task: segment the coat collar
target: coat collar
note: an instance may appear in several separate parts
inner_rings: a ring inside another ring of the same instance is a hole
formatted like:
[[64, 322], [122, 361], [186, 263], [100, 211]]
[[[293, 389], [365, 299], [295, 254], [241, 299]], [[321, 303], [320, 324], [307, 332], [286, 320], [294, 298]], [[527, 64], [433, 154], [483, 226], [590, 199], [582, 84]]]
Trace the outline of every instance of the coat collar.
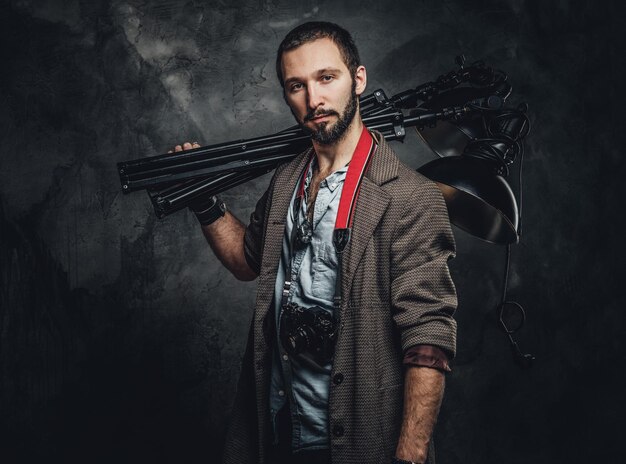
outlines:
[[376, 152], [372, 160], [366, 176], [368, 178], [377, 185], [380, 186], [394, 179], [398, 176], [399, 161], [397, 157], [393, 152], [384, 138], [378, 131], [371, 131], [372, 134], [378, 145]]

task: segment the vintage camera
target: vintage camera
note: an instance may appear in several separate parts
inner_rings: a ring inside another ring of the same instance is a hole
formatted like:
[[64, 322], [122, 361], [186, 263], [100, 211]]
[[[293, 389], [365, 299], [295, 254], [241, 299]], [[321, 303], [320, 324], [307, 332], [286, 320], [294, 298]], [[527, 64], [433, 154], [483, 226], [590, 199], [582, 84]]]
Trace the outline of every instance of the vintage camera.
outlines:
[[337, 333], [335, 320], [331, 314], [323, 308], [316, 306], [308, 308], [304, 308], [294, 303], [289, 303], [282, 306], [280, 318], [280, 341], [285, 350], [291, 355], [309, 356], [316, 362], [321, 365], [328, 363], [333, 358]]

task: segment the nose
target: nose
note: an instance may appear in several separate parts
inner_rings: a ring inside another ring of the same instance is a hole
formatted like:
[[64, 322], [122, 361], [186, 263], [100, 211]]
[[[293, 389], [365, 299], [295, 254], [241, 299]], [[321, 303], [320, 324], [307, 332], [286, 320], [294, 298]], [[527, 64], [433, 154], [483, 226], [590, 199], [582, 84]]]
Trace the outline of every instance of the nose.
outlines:
[[316, 110], [319, 106], [323, 104], [323, 101], [320, 93], [314, 84], [307, 86], [307, 104], [310, 110]]

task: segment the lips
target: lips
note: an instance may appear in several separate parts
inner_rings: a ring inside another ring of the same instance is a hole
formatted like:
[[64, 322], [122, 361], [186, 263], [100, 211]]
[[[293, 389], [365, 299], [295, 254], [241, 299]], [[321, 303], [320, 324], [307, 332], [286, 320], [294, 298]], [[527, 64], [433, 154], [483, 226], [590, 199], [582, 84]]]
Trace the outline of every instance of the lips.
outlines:
[[329, 116], [331, 115], [323, 115], [321, 116], [316, 117], [310, 120], [313, 122], [321, 122], [331, 117]]
[[338, 114], [332, 111], [329, 111], [329, 112], [316, 115], [307, 115], [305, 118], [305, 122], [310, 122], [308, 121], [319, 123], [325, 121], [327, 117], [328, 118], [332, 116], [339, 116]]

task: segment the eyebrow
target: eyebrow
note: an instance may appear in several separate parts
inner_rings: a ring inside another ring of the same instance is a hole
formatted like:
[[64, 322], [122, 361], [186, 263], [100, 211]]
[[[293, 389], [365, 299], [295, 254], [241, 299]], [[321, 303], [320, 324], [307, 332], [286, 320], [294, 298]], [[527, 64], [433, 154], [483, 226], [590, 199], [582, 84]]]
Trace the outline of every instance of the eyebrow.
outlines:
[[342, 73], [341, 69], [337, 68], [334, 68], [328, 67], [321, 70], [317, 71], [318, 76], [330, 73], [333, 74], [342, 74]]
[[[343, 72], [340, 68], [327, 67], [322, 69], [318, 70], [314, 73], [317, 77], [327, 74], [342, 74]], [[284, 80], [284, 85], [288, 85], [292, 83], [293, 82], [298, 82], [302, 80], [304, 80], [298, 77], [291, 77], [289, 78]]]

